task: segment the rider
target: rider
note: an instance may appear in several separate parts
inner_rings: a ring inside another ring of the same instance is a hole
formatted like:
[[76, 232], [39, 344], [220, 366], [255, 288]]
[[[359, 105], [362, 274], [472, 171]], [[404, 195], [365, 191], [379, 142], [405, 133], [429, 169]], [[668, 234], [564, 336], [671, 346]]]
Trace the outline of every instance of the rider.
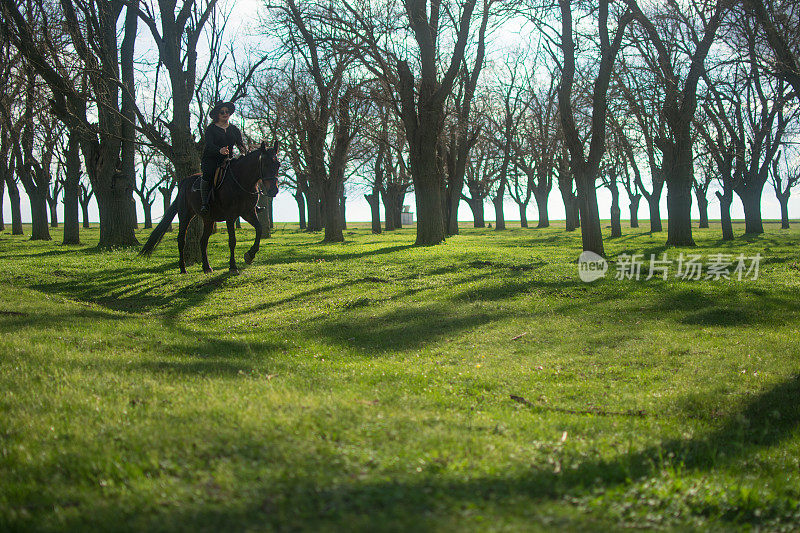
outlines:
[[202, 177], [200, 187], [202, 205], [200, 215], [204, 216], [208, 214], [209, 208], [208, 203], [211, 183], [215, 171], [231, 154], [234, 144], [243, 155], [246, 151], [240, 130], [234, 125], [229, 123], [229, 117], [235, 110], [234, 102], [218, 102], [209, 113], [212, 122], [205, 130], [205, 146], [201, 162]]

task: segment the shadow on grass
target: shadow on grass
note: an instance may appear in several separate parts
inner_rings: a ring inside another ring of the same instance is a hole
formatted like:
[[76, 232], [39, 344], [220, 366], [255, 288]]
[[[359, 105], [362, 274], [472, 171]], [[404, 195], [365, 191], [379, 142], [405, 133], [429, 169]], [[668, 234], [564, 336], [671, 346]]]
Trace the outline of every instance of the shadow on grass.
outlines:
[[[434, 462], [421, 472], [396, 474], [379, 481], [361, 482], [343, 472], [335, 482], [323, 482], [305, 477], [284, 479], [278, 484], [253, 480], [239, 488], [246, 499], [235, 503], [193, 504], [166, 506], [148, 513], [135, 513], [122, 502], [110, 502], [94, 512], [72, 517], [74, 523], [65, 526], [108, 525], [111, 518], [125, 517], [130, 529], [145, 529], [158, 523], [159, 527], [187, 529], [247, 528], [286, 529], [354, 529], [366, 531], [402, 530], [412, 527], [439, 529], [445, 524], [453, 525], [456, 518], [469, 509], [480, 515], [484, 507], [514, 519], [525, 519], [529, 527], [535, 526], [536, 514], [525, 510], [552, 502], [596, 497], [597, 492], [634, 485], [635, 481], [663, 475], [664, 470], [679, 470], [681, 474], [711, 472], [717, 468], [729, 466], [795, 436], [800, 428], [800, 376], [794, 376], [755, 395], [740, 409], [707, 434], [692, 438], [670, 440], [605, 460], [561, 457], [567, 468], [555, 470], [550, 463], [534, 464], [523, 473], [487, 475], [463, 479], [444, 475]], [[704, 519], [714, 520], [723, 527], [793, 524], [796, 511], [790, 501], [771, 500], [764, 503], [737, 497], [738, 492], [732, 488], [730, 501], [700, 496], [693, 499], [690, 512]], [[308, 456], [295, 463], [296, 472], [316, 472], [325, 457]], [[567, 529], [587, 526], [578, 511], [561, 520]], [[248, 449], [249, 436], [243, 435], [242, 449]], [[596, 416], [592, 413], [574, 413], [575, 417]], [[645, 512], [646, 502], [635, 504]], [[692, 517], [682, 516], [689, 524]], [[593, 519], [611, 519], [602, 515]]]

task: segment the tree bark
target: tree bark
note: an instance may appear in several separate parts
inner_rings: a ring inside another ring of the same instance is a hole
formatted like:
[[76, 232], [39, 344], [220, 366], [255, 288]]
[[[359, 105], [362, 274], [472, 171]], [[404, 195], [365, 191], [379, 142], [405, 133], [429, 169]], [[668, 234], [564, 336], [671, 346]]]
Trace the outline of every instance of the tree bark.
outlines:
[[733, 198], [733, 191], [729, 189], [722, 192], [721, 194], [718, 190], [716, 193], [720, 203], [720, 214], [722, 234], [722, 241], [734, 240], [730, 210]]
[[[5, 231], [4, 214], [4, 207], [5, 185], [5, 171], [0, 172], [0, 232]], [[0, 167], [6, 163], [4, 162], [0, 162]]]
[[142, 201], [142, 206], [144, 214], [144, 223], [143, 228], [148, 229], [152, 228], [152, 203], [146, 201]]
[[691, 190], [691, 181], [674, 179], [667, 181], [668, 232], [667, 245], [678, 246], [696, 246], [692, 237], [691, 216], [692, 195]]
[[494, 206], [495, 214], [495, 230], [505, 230], [506, 228], [504, 213], [504, 201], [506, 182], [505, 175], [501, 175], [501, 182], [496, 194], [492, 199], [492, 202]]
[[638, 210], [640, 202], [642, 196], [638, 194], [633, 196], [629, 196], [630, 228], [639, 228], [638, 214]]
[[6, 178], [6, 183], [11, 211], [12, 227], [12, 235], [24, 235], [21, 217], [21, 196], [15, 179], [14, 181], [11, 171]]
[[472, 225], [476, 228], [483, 228], [486, 226], [485, 221], [484, 207], [484, 203], [482, 198], [476, 199], [468, 198], [466, 200], [472, 212], [474, 224]]
[[537, 228], [545, 228], [549, 227], [548, 201], [549, 189], [541, 192], [538, 188], [534, 190], [534, 197], [537, 205], [538, 217], [538, 221]]
[[576, 172], [574, 175], [576, 181], [579, 211], [579, 215], [581, 224], [582, 243], [584, 251], [591, 251], [599, 255], [604, 256], [604, 250], [600, 220], [595, 185], [595, 176], [591, 176], [584, 172]]
[[[173, 187], [159, 187], [159, 191], [161, 192], [162, 198], [163, 212], [166, 213], [168, 209], [172, 202], [171, 197], [173, 191]], [[172, 224], [170, 223], [166, 230], [167, 232], [172, 231]]]
[[621, 209], [619, 203], [619, 189], [614, 182], [613, 185], [607, 187], [611, 193], [612, 197], [612, 201], [610, 210], [611, 222], [611, 238], [617, 238], [622, 236], [621, 225]]
[[760, 234], [764, 233], [761, 210], [761, 198], [763, 189], [757, 187], [738, 193], [742, 202], [745, 218], [745, 234]]
[[373, 234], [380, 234], [382, 231], [380, 217], [380, 207], [379, 192], [374, 190], [372, 194], [365, 194], [364, 196], [370, 206], [372, 231]]
[[323, 196], [326, 207], [324, 211], [324, 221], [325, 231], [323, 241], [328, 243], [335, 242], [344, 242], [341, 220], [341, 210], [339, 184], [338, 180], [329, 180], [325, 182], [323, 189]]
[[781, 219], [781, 229], [788, 229], [790, 228], [788, 212], [788, 206], [789, 194], [782, 195], [778, 195], [779, 205], [780, 203]]
[[299, 229], [307, 229], [306, 214], [306, 209], [304, 195], [299, 189], [295, 192], [294, 197], [298, 207], [299, 221]]
[[307, 194], [307, 202], [308, 216], [307, 231], [312, 232], [320, 231], [323, 225], [320, 192], [320, 184], [317, 183], [318, 180], [309, 179], [309, 186]]
[[48, 194], [46, 199], [48, 206], [50, 228], [59, 228], [58, 215], [58, 198]]
[[708, 200], [703, 192], [695, 187], [695, 195], [697, 200], [699, 213], [699, 228], [709, 228], [708, 211]]
[[90, 228], [89, 217], [89, 212], [88, 208], [89, 204], [88, 200], [84, 202], [82, 200], [80, 203], [82, 215], [82, 226], [85, 230]]
[[527, 212], [527, 203], [517, 203], [520, 217], [521, 228], [528, 228]]
[[65, 176], [63, 197], [64, 207], [64, 225], [63, 244], [80, 244], [79, 225], [79, 203], [81, 166], [79, 150], [79, 142], [76, 134], [71, 132], [69, 135], [68, 143], [65, 155]]
[[257, 217], [262, 227], [262, 239], [267, 238], [271, 238], [272, 219], [272, 215], [270, 203], [272, 199], [271, 197], [264, 195], [258, 196], [257, 205], [263, 209], [258, 213]]

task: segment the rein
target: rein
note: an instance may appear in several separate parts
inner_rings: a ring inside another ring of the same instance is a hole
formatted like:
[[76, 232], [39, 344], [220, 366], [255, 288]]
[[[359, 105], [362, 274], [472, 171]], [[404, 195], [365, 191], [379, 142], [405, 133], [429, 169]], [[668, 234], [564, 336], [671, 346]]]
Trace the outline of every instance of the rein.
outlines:
[[[255, 196], [259, 196], [263, 195], [262, 190], [261, 192], [260, 187], [256, 187], [256, 192], [249, 191], [243, 187], [237, 179], [233, 170], [229, 163], [226, 174], [229, 172], [233, 181], [239, 188], [239, 189], [248, 194]], [[258, 157], [259, 175], [259, 180], [263, 180], [263, 177], [261, 175], [261, 159], [264, 155], [260, 152]]]

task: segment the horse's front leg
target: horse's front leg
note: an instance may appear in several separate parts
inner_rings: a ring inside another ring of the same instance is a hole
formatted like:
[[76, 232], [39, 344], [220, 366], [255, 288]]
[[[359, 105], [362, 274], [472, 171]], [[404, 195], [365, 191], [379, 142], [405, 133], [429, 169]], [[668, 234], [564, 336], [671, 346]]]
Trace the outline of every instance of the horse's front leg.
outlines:
[[252, 246], [244, 255], [244, 259], [247, 264], [251, 264], [255, 256], [259, 249], [262, 232], [262, 226], [257, 216], [254, 212], [242, 216], [243, 219], [249, 223], [255, 228], [256, 232], [254, 244]]
[[214, 271], [210, 266], [207, 253], [208, 242], [213, 228], [213, 221], [209, 219], [205, 219], [203, 222], [203, 231], [200, 242], [203, 268], [205, 273], [211, 273]]
[[230, 251], [229, 266], [229, 272], [232, 274], [238, 274], [238, 270], [235, 259], [235, 252], [234, 254], [236, 243], [235, 228], [235, 224], [234, 220], [227, 220], [226, 223], [228, 235], [228, 242]]

